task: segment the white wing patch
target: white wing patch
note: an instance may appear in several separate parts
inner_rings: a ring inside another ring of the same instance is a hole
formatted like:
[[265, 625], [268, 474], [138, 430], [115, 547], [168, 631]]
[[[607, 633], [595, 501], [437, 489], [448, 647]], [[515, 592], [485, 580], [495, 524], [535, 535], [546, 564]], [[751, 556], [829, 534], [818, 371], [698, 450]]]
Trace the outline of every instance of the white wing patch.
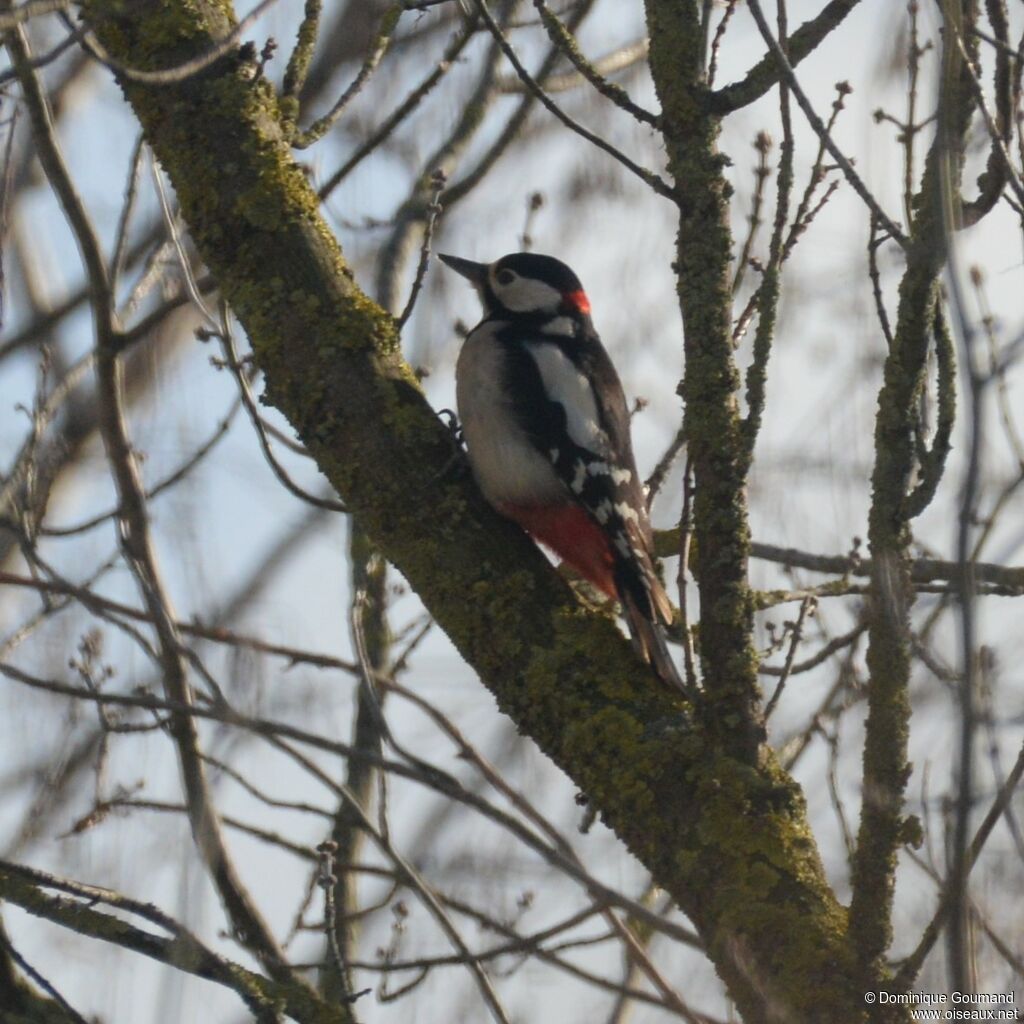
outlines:
[[569, 436], [576, 445], [591, 452], [604, 453], [608, 446], [607, 438], [600, 426], [596, 400], [587, 377], [579, 371], [557, 345], [544, 343], [532, 343], [525, 346], [537, 365], [545, 391], [550, 399], [561, 404], [566, 414], [566, 425]]
[[624, 502], [618, 502], [615, 506], [616, 511], [622, 519], [627, 521], [631, 520], [639, 524], [639, 516], [636, 510]]

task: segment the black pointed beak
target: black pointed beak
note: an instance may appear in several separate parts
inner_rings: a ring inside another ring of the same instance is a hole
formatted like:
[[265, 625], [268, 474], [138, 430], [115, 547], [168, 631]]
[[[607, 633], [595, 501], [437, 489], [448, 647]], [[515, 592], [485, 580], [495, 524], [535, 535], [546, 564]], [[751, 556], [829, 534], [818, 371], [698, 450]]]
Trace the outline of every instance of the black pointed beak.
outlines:
[[477, 288], [482, 288], [486, 282], [489, 265], [485, 263], [480, 263], [451, 255], [438, 253], [438, 258], [443, 262], [465, 278]]

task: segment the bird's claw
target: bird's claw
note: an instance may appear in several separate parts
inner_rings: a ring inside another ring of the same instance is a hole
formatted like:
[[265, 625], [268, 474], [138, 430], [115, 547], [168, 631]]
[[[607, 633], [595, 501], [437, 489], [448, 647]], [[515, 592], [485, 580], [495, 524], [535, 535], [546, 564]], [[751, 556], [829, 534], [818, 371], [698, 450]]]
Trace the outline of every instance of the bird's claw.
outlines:
[[445, 408], [438, 411], [438, 416], [443, 420], [449, 436], [452, 448], [452, 453], [435, 477], [435, 481], [445, 477], [457, 466], [463, 469], [465, 468], [463, 431], [456, 414], [452, 409]]

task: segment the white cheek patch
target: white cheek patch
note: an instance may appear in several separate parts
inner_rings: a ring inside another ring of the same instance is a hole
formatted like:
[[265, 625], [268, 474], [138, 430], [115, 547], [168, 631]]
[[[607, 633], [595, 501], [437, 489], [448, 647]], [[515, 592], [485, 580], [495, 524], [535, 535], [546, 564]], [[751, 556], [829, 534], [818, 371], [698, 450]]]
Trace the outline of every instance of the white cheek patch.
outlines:
[[[550, 399], [561, 404], [566, 414], [567, 431], [572, 441], [578, 446], [591, 452], [602, 453], [607, 450], [607, 439], [599, 424], [599, 418], [596, 400], [588, 380], [555, 344], [527, 344], [526, 349], [534, 359], [540, 373], [545, 392]], [[588, 467], [590, 473], [596, 472], [593, 468]], [[604, 471], [609, 471], [605, 464]]]
[[543, 325], [540, 332], [545, 335], [570, 338], [574, 336], [575, 330], [575, 325], [573, 320], [568, 317], [556, 317]]
[[493, 290], [500, 301], [509, 311], [518, 312], [535, 311], [540, 312], [555, 311], [561, 306], [562, 296], [558, 290], [540, 281], [517, 276], [508, 286], [492, 281]]

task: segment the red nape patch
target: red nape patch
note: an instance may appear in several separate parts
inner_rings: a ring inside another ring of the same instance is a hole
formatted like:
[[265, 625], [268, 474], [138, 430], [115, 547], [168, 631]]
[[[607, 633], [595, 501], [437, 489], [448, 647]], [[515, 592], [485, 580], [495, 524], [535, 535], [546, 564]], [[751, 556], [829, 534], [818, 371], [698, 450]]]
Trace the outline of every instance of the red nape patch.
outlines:
[[547, 546], [589, 581], [610, 597], [617, 598], [613, 569], [614, 563], [613, 553], [607, 537], [582, 508], [576, 505], [534, 506], [503, 504], [498, 510], [516, 522], [536, 540]]
[[586, 294], [582, 289], [572, 292], [563, 293], [563, 301], [568, 307], [582, 315], [589, 315], [591, 311], [591, 306], [588, 298]]

